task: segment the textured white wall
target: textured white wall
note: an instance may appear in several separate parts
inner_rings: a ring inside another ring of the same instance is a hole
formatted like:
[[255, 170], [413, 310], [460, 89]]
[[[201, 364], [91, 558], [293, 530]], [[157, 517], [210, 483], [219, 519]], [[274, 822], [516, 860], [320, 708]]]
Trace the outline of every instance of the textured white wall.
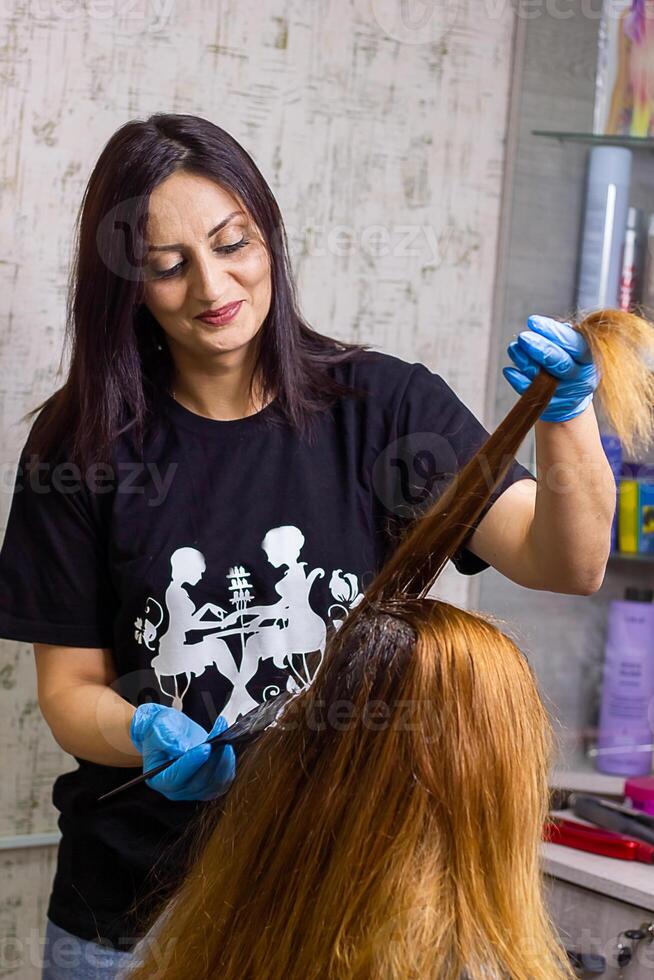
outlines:
[[[0, 93], [7, 137], [0, 148], [1, 211], [4, 239], [0, 269], [2, 296], [0, 407], [3, 526], [18, 452], [27, 430], [17, 419], [57, 386], [73, 218], [92, 165], [112, 132], [127, 120], [161, 110], [203, 114], [231, 132], [254, 157], [277, 197], [286, 220], [303, 309], [315, 328], [339, 337], [357, 339], [440, 372], [479, 418], [483, 418], [513, 31], [512, 4], [461, 0], [432, 4], [374, 0], [225, 0], [65, 2], [61, 0], [5, 0], [0, 12], [4, 38]], [[56, 812], [50, 804], [51, 782], [72, 763], [54, 742], [38, 711], [31, 645], [0, 641], [0, 707], [4, 768], [0, 800], [0, 836], [56, 829]], [[38, 977], [28, 940], [41, 932], [55, 849], [0, 850], [0, 976]], [[468, 582], [451, 568], [439, 585], [439, 594], [464, 603]]]

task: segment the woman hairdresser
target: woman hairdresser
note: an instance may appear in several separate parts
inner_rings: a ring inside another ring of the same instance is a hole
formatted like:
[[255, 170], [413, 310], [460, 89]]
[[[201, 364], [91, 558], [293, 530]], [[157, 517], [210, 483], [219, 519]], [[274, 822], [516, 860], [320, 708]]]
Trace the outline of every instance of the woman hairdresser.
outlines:
[[[70, 305], [71, 360], [67, 380], [41, 407], [21, 455], [0, 565], [0, 636], [34, 643], [40, 708], [56, 740], [79, 764], [54, 782], [53, 796], [62, 836], [48, 909], [44, 979], [117, 975], [140, 935], [131, 908], [156, 885], [167, 886], [183, 866], [183, 833], [205, 802], [225, 793], [236, 771], [234, 750], [201, 744], [245, 712], [276, 694], [310, 684], [324, 650], [327, 627], [338, 627], [385, 559], [416, 506], [440, 492], [488, 434], [441, 377], [424, 367], [313, 332], [298, 313], [281, 217], [271, 191], [246, 151], [220, 128], [197, 116], [160, 114], [119, 128], [101, 153], [84, 196]], [[515, 582], [536, 589], [589, 595], [603, 580], [615, 494], [591, 402], [598, 378], [581, 336], [566, 325], [535, 317], [508, 350], [517, 367], [504, 370], [508, 381], [521, 393], [542, 365], [561, 380], [536, 430], [539, 469], [546, 475], [554, 463], [566, 481], [538, 480], [515, 460], [453, 563], [466, 575], [492, 565]], [[97, 798], [138, 773], [190, 749], [163, 773], [103, 802]]]

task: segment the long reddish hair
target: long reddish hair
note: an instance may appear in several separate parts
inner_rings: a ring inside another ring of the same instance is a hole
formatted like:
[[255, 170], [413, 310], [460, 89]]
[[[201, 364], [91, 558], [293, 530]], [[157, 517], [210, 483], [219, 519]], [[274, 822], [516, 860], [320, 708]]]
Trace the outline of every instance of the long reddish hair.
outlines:
[[[131, 980], [324, 980], [489, 980], [550, 980], [574, 976], [545, 904], [539, 852], [548, 803], [548, 773], [552, 758], [553, 735], [530, 665], [516, 644], [487, 617], [426, 596], [446, 560], [455, 552], [528, 431], [549, 400], [558, 381], [543, 370], [451, 487], [415, 521], [360, 603], [328, 641], [325, 657], [312, 685], [290, 701], [281, 718], [245, 754], [229, 794], [204, 811], [184, 880], [135, 952], [137, 965], [125, 975]], [[636, 354], [654, 352], [653, 327], [639, 316], [606, 309], [587, 317], [577, 327], [587, 338], [602, 373], [597, 398], [624, 441], [651, 436], [654, 387], [649, 369]]]

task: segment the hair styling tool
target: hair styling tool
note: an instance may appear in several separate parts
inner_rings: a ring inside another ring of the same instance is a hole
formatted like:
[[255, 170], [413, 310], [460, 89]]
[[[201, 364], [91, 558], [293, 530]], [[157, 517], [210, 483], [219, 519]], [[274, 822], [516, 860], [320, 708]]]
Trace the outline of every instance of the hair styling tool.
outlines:
[[543, 836], [546, 841], [605, 856], [650, 864], [654, 864], [654, 846], [602, 829], [581, 824], [551, 815], [545, 826]]
[[654, 846], [654, 817], [624, 805], [611, 802], [591, 795], [581, 794], [574, 794], [572, 802], [572, 808], [576, 816], [589, 821], [607, 830], [638, 838]]

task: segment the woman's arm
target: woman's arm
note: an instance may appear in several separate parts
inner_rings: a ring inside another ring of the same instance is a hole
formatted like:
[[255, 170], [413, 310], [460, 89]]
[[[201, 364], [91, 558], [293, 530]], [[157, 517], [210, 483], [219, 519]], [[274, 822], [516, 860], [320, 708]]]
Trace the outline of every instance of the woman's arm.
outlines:
[[610, 550], [611, 527], [616, 501], [615, 480], [602, 445], [595, 413], [591, 403], [582, 413], [566, 422], [536, 421], [535, 429], [538, 481], [520, 480], [510, 486], [495, 502], [481, 521], [466, 546], [514, 582], [529, 588], [569, 594], [592, 594], [602, 583]]
[[110, 649], [71, 647], [34, 643], [39, 705], [43, 715], [57, 743], [67, 752], [75, 757], [110, 766], [141, 767], [142, 759], [129, 735], [130, 724], [135, 708], [109, 686], [117, 678]]

